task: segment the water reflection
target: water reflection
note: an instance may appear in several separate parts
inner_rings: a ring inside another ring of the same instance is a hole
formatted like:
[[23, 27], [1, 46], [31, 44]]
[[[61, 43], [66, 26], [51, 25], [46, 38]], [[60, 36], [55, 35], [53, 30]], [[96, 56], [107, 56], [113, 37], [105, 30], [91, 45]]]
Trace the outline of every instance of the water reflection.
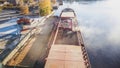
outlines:
[[70, 1], [72, 2], [67, 2], [67, 0], [65, 0], [64, 5], [59, 8], [58, 12], [56, 12], [56, 15], [60, 13], [62, 9], [69, 7], [73, 9], [74, 9], [77, 14], [77, 16], [81, 30], [82, 31], [85, 43], [86, 46], [90, 57], [91, 65], [92, 63], [92, 68], [120, 68], [120, 51], [119, 53], [120, 47], [120, 26], [119, 28], [120, 22], [120, 7], [119, 9], [120, 4], [119, 0], [113, 0], [99, 1], [95, 1], [89, 4], [89, 3], [86, 4], [80, 3], [81, 0], [78, 1], [76, 0], [73, 2], [73, 0]]

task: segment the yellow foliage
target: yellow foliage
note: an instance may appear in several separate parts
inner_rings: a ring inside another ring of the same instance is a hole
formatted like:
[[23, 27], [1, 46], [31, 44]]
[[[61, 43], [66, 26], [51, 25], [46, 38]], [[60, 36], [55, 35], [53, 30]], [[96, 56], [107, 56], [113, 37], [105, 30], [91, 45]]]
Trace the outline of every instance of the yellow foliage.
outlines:
[[35, 1], [33, 0], [29, 0], [30, 3], [33, 3]]
[[39, 6], [40, 10], [39, 9], [40, 12], [41, 17], [42, 16], [50, 14], [52, 9], [51, 4], [51, 0], [42, 0], [39, 2]]
[[21, 7], [24, 3], [24, 0], [19, 0], [19, 4]]
[[4, 6], [0, 6], [0, 13], [2, 11], [3, 7]]
[[22, 5], [24, 6], [20, 6], [21, 12], [21, 13], [26, 15], [29, 14], [29, 10], [28, 5]]
[[24, 3], [27, 3], [29, 1], [27, 0], [23, 0]]

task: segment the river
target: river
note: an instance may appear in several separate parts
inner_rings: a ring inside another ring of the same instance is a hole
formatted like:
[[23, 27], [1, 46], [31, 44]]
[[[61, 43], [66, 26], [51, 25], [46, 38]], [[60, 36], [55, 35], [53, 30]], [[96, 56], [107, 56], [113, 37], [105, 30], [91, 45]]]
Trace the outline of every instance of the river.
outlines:
[[62, 6], [61, 5], [55, 14], [55, 15], [59, 15], [62, 9], [69, 7], [70, 8], [74, 9], [77, 15], [77, 17], [79, 24], [83, 37], [86, 48], [87, 49], [91, 64], [92, 68], [120, 68], [120, 6], [120, 1], [118, 0], [91, 0], [93, 1], [85, 0], [74, 0], [76, 1], [70, 0], [65, 0]]

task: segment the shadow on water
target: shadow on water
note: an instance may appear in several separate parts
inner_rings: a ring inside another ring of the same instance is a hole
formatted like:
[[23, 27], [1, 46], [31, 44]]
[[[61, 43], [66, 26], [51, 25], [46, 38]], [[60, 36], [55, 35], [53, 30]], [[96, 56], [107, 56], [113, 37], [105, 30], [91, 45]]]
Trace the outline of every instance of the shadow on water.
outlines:
[[64, 2], [63, 6], [59, 7], [59, 10], [54, 14], [56, 15], [60, 13], [62, 9], [69, 7], [75, 10], [75, 11], [77, 15], [77, 19], [78, 19], [81, 31], [84, 38], [84, 41], [89, 55], [92, 68], [120, 68], [120, 51], [119, 53], [120, 47], [120, 32], [119, 28], [120, 30], [119, 24], [120, 26], [120, 9], [119, 7], [120, 5], [118, 0], [101, 0], [73, 0], [64, 0]]

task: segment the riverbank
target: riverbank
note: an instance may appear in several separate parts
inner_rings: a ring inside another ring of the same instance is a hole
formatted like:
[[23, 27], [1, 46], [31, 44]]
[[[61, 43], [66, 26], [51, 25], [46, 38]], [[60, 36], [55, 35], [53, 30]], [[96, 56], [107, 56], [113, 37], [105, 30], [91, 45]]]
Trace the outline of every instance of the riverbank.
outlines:
[[11, 53], [8, 53], [10, 54], [6, 57], [5, 58], [2, 63], [4, 64], [2, 65], [6, 65], [6, 63], [13, 57], [15, 53], [17, 53], [18, 50], [19, 52], [19, 48], [20, 48], [25, 45], [23, 44], [32, 36], [30, 35], [36, 34], [34, 33], [39, 31], [37, 31], [39, 26], [43, 25], [44, 21], [51, 16], [54, 12], [53, 11], [50, 15], [39, 18], [39, 21], [40, 22], [36, 23], [36, 29], [30, 30], [29, 29], [26, 33], [26, 30], [23, 34], [24, 36], [20, 43], [14, 48], [16, 49], [13, 49]]
[[[40, 63], [41, 62], [46, 58], [47, 50], [48, 45], [47, 45], [49, 40], [49, 36], [50, 37], [53, 26], [53, 22], [57, 19], [53, 17], [51, 17], [46, 20], [45, 21], [42, 26], [38, 27], [40, 28], [41, 28], [41, 29], [40, 33], [34, 36], [33, 39], [35, 38], [35, 40], [30, 46], [28, 42], [28, 46], [27, 44], [26, 47], [22, 49], [20, 53], [19, 53], [17, 57], [12, 58], [7, 65], [10, 66], [25, 67], [33, 68], [35, 64], [36, 68], [37, 66], [36, 67], [37, 64], [35, 63]], [[26, 55], [23, 53], [26, 53], [25, 49], [26, 50], [27, 48], [29, 51]], [[43, 65], [45, 64], [41, 65], [41, 66], [45, 66]]]

